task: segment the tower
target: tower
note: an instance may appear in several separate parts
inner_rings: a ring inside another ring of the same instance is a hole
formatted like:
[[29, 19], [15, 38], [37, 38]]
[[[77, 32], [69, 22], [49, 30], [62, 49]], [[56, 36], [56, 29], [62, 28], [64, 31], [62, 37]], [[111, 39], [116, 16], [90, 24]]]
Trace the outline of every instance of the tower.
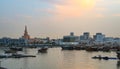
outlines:
[[24, 35], [22, 37], [26, 39], [30, 39], [30, 37], [27, 31], [27, 26], [25, 26], [25, 28]]

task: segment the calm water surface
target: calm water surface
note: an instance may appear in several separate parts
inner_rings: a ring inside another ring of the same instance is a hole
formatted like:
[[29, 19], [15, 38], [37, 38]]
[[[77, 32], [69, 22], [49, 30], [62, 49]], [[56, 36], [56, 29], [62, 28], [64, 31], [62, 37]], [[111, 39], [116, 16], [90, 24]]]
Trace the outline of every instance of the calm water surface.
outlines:
[[[37, 52], [38, 49], [25, 49], [24, 52], [20, 52], [18, 53], [32, 54], [37, 56], [33, 58], [34, 57], [15, 59], [17, 58], [1, 59], [0, 58], [1, 64], [2, 65], [0, 66], [5, 67], [9, 69], [120, 69], [120, 61], [116, 60], [99, 60], [91, 59], [91, 57], [98, 55], [107, 56], [116, 57], [116, 53], [114, 52], [107, 53], [103, 52], [87, 52], [83, 50], [72, 50], [74, 51], [61, 50], [61, 48], [49, 48], [48, 51], [48, 53], [42, 53], [44, 54], [38, 53]], [[0, 53], [2, 53], [3, 52], [1, 48]]]

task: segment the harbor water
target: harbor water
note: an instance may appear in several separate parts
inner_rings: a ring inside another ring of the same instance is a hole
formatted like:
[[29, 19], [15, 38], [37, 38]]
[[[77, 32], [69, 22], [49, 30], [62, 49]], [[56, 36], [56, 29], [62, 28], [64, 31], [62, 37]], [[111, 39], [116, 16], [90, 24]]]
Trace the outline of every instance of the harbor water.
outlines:
[[[49, 48], [47, 52], [48, 53], [38, 53], [38, 49], [36, 48], [27, 48], [23, 50], [25, 51], [21, 52], [18, 53], [20, 53], [36, 55], [36, 57], [32, 57], [18, 58], [6, 58], [0, 59], [1, 63], [1, 66], [6, 68], [9, 69], [120, 69], [120, 61], [118, 60], [106, 60], [92, 59], [91, 57], [99, 55], [103, 56], [116, 57], [116, 53], [114, 52], [88, 52], [84, 50], [61, 50], [61, 48], [59, 47], [55, 48]], [[0, 51], [1, 55], [3, 52], [2, 48]]]

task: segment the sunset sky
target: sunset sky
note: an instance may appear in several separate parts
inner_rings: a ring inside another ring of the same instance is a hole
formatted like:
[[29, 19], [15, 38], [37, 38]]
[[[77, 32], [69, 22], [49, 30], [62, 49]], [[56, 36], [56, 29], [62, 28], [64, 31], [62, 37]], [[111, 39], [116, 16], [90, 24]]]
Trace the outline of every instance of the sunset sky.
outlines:
[[24, 28], [26, 24], [27, 25], [29, 34], [32, 37], [41, 37], [60, 38], [64, 35], [69, 35], [70, 32], [74, 32], [76, 36], [77, 35], [82, 35], [83, 32], [90, 32], [92, 36], [93, 35], [98, 32], [101, 32], [107, 36], [120, 37], [120, 0], [0, 0], [0, 37], [5, 37], [18, 38], [22, 36], [24, 32]]

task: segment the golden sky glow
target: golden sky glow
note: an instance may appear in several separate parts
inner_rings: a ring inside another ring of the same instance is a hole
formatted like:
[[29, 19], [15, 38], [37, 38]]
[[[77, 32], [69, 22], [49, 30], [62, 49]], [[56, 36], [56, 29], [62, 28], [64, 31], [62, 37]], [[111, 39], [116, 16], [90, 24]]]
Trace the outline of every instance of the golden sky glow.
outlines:
[[109, 36], [119, 36], [120, 32], [117, 30], [120, 29], [120, 7], [119, 9], [120, 4], [120, 0], [0, 0], [0, 23], [0, 33], [1, 31], [0, 37], [8, 36], [13, 37], [18, 37], [22, 35], [23, 35], [24, 27], [26, 25], [28, 26], [28, 30], [30, 35], [34, 37], [41, 36], [47, 36], [55, 38], [60, 37], [61, 37], [64, 35], [70, 34], [68, 33], [70, 32], [75, 32], [76, 35], [79, 35], [83, 33], [84, 32], [90, 32], [92, 35], [96, 33], [97, 32], [101, 32]]
[[[65, 4], [55, 4], [55, 8], [56, 8], [55, 12], [58, 13], [58, 17], [61, 18], [65, 18], [63, 19], [68, 18], [72, 17], [72, 18], [81, 16], [87, 13], [91, 11], [95, 6], [95, 0], [65, 0], [64, 3]], [[85, 13], [85, 12], [86, 12], [86, 13]]]
[[73, 0], [74, 2], [73, 3], [80, 7], [84, 9], [89, 9], [94, 7], [95, 5], [95, 0]]

